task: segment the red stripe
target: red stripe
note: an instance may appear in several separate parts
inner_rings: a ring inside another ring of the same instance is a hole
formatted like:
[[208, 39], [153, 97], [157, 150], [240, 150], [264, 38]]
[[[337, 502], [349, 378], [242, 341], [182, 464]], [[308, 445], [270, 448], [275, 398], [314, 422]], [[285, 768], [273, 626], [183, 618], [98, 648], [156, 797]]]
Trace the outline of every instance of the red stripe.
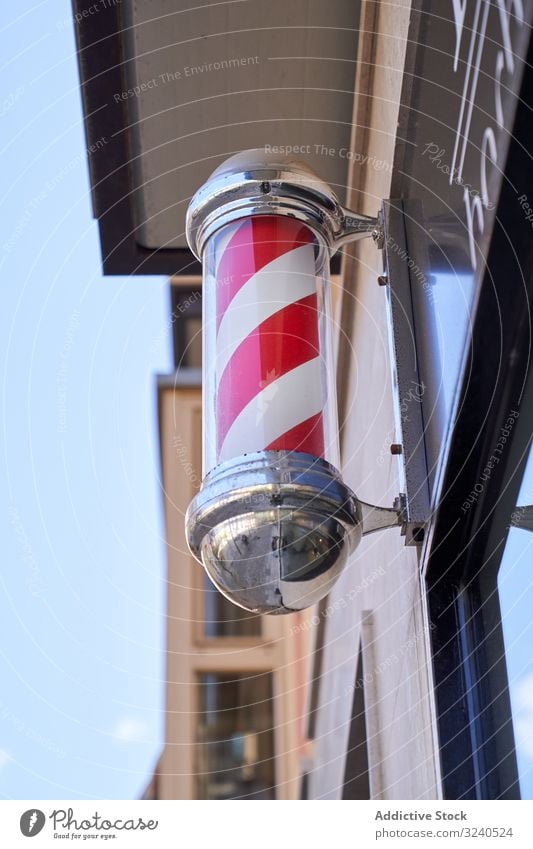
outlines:
[[216, 272], [217, 304], [217, 329], [228, 306], [237, 293], [248, 280], [263, 267], [284, 254], [302, 245], [313, 243], [315, 238], [311, 230], [297, 221], [283, 216], [269, 216], [263, 215], [249, 218], [239, 225], [226, 246]]
[[324, 457], [324, 443], [323, 420], [322, 412], [320, 412], [295, 426], [277, 438], [267, 446], [265, 450], [277, 450], [294, 451], [312, 454], [317, 457]]
[[[219, 451], [229, 429], [239, 414], [256, 395], [286, 373], [318, 356], [319, 350], [317, 296], [313, 293], [283, 308], [265, 320], [246, 337], [237, 348], [226, 366], [218, 384], [217, 395], [217, 430]], [[267, 406], [268, 397], [264, 400]]]

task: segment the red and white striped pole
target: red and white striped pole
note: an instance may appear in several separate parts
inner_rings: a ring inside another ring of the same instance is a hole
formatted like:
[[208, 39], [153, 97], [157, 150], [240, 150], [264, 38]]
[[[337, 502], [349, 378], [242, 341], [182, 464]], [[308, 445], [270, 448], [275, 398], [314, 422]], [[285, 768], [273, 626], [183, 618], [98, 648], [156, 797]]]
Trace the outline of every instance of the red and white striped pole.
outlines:
[[[298, 451], [325, 458], [325, 407], [334, 402], [332, 385], [328, 387], [325, 351], [321, 352], [321, 331], [327, 319], [321, 312], [324, 304], [323, 283], [324, 261], [317, 238], [305, 224], [283, 216], [253, 216], [221, 229], [213, 238], [206, 256], [208, 284], [213, 290], [204, 297], [215, 299], [214, 316], [216, 343], [214, 396], [207, 402], [212, 409], [205, 409], [215, 426], [208, 429], [211, 442], [207, 467], [256, 451]], [[337, 442], [335, 434], [329, 434], [328, 459], [335, 461], [331, 454]]]
[[202, 488], [190, 506], [185, 520], [190, 551], [202, 562], [215, 585], [229, 598], [248, 610], [279, 613], [303, 609], [327, 594], [361, 535], [361, 506], [340, 477], [329, 272], [329, 258], [345, 239], [374, 234], [377, 220], [351, 214], [349, 219], [330, 188], [304, 166], [285, 160], [275, 161], [260, 151], [250, 151], [232, 158], [217, 170], [192, 200], [188, 211], [187, 235], [190, 246], [203, 265], [203, 399], [204, 477]]

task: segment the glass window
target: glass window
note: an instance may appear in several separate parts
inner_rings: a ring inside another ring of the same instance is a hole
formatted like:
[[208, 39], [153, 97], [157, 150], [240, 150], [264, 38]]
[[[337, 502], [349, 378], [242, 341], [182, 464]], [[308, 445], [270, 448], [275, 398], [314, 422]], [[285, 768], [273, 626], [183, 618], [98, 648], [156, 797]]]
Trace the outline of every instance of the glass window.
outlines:
[[201, 289], [188, 289], [178, 284], [174, 284], [170, 286], [171, 306], [171, 316], [175, 369], [190, 367], [197, 368], [201, 367], [201, 354], [202, 350], [201, 333], [201, 314], [202, 310]]
[[199, 676], [198, 683], [199, 702], [197, 740], [197, 794], [199, 799], [275, 799], [274, 774], [274, 753], [272, 679], [271, 673], [223, 674], [206, 673]]
[[434, 260], [428, 278], [429, 286], [415, 289], [416, 331], [421, 383], [420, 398], [424, 411], [426, 449], [428, 453], [428, 466], [431, 485], [442, 460], [457, 394], [460, 388], [464, 357], [471, 333], [471, 315], [475, 292], [475, 280], [471, 274], [438, 268]]
[[202, 323], [201, 317], [192, 317], [186, 322], [185, 331], [185, 347], [187, 362], [187, 366], [200, 368], [202, 361], [202, 337], [201, 333]]
[[533, 618], [531, 614], [533, 599], [533, 534], [528, 526], [531, 511], [524, 509], [527, 505], [533, 505], [533, 452], [530, 450], [524, 478], [522, 482], [517, 506], [511, 518], [514, 527], [510, 528], [498, 577], [498, 585], [501, 608], [508, 675], [521, 795], [523, 799], [533, 799]]
[[206, 638], [249, 637], [261, 636], [261, 616], [250, 613], [232, 603], [216, 589], [205, 572], [203, 577], [204, 583], [203, 599], [204, 605], [204, 634]]
[[434, 367], [432, 378], [442, 402], [441, 419], [437, 424], [441, 441], [444, 439], [451, 417], [455, 396], [460, 386], [460, 379], [466, 343], [471, 333], [471, 312], [475, 291], [475, 282], [472, 275], [453, 273], [440, 273], [431, 275], [431, 298], [426, 298], [433, 311], [434, 326], [431, 335], [431, 343], [433, 347]]

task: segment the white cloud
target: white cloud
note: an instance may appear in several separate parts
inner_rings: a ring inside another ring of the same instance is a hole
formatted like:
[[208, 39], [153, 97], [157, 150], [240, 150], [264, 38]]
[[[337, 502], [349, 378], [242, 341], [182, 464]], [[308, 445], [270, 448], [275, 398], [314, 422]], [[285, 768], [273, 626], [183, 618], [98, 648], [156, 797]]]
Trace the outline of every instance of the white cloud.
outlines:
[[137, 718], [125, 716], [119, 719], [113, 731], [113, 735], [118, 741], [127, 743], [142, 742], [146, 740], [148, 729], [146, 723]]
[[9, 763], [12, 759], [8, 752], [2, 749], [0, 749], [0, 769], [2, 768]]

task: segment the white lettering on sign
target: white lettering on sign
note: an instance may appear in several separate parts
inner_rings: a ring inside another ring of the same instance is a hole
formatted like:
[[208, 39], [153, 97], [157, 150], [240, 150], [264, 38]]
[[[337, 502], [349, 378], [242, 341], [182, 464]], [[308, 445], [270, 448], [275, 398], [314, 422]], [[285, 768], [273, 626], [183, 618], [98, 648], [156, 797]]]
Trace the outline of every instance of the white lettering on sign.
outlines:
[[[457, 174], [458, 182], [462, 181], [465, 158], [470, 137], [471, 123], [483, 55], [488, 18], [491, 7], [491, 0], [476, 0], [465, 66], [465, 75], [454, 145], [450, 184]], [[489, 172], [498, 166], [497, 143], [494, 131], [488, 123], [483, 132], [481, 142], [470, 147], [479, 152], [479, 168], [481, 196], [472, 198], [469, 192], [465, 191], [464, 198], [470, 257], [473, 269], [477, 267], [476, 245], [485, 229], [485, 210], [495, 205], [489, 194]], [[496, 0], [501, 32], [502, 48], [498, 50], [492, 75], [494, 80], [494, 120], [498, 128], [503, 128], [504, 122], [502, 95], [504, 73], [513, 74], [515, 67], [511, 27], [512, 20], [518, 26], [524, 23], [524, 12], [522, 0]], [[468, 3], [468, 0], [452, 0], [456, 36], [453, 69], [457, 72]]]
[[466, 10], [467, 0], [452, 0], [453, 4], [454, 17], [456, 34], [456, 44], [454, 58], [454, 71], [457, 71], [458, 60], [460, 51], [462, 35]]

